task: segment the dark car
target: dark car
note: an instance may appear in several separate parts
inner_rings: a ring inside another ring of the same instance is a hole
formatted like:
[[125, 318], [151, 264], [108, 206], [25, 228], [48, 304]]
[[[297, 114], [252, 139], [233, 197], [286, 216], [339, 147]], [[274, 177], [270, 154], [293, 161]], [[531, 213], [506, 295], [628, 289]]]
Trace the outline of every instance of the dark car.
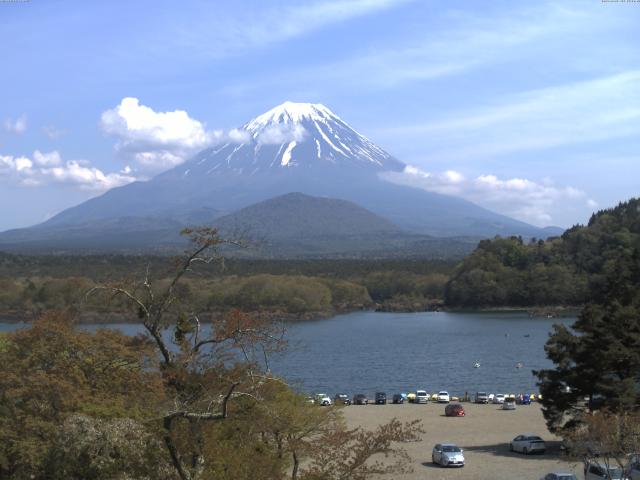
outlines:
[[349, 405], [352, 403], [349, 397], [345, 394], [336, 394], [334, 398], [334, 404], [338, 404]]
[[381, 404], [383, 405], [387, 403], [387, 397], [385, 392], [376, 392], [375, 397], [375, 403], [377, 404]]
[[463, 407], [461, 404], [457, 403], [449, 403], [445, 408], [445, 415], [448, 416], [454, 416], [456, 417], [465, 416], [465, 412]]
[[368, 400], [365, 394], [356, 394], [353, 399], [353, 404], [356, 405], [366, 405], [368, 404]]
[[400, 394], [394, 394], [392, 398], [392, 402], [395, 404], [403, 404], [404, 402], [404, 397]]

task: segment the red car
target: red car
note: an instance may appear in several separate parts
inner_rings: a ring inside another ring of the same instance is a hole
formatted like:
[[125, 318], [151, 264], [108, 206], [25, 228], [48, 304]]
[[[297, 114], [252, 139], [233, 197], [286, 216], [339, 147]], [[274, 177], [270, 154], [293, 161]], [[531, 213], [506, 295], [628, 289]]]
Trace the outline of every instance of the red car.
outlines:
[[456, 416], [458, 417], [465, 416], [465, 412], [463, 407], [461, 404], [457, 403], [450, 403], [452, 404], [448, 404], [445, 408], [445, 415], [448, 416]]

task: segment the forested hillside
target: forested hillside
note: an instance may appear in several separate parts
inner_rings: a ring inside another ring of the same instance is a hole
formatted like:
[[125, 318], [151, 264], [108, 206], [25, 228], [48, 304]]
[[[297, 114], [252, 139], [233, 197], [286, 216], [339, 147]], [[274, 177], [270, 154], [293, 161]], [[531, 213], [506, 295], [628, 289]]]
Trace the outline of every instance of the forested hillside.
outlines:
[[480, 242], [476, 250], [458, 266], [445, 288], [445, 303], [451, 307], [546, 306], [579, 306], [590, 300], [597, 300], [601, 294], [606, 276], [617, 270], [622, 271], [627, 267], [629, 254], [640, 255], [640, 199], [632, 199], [613, 208], [599, 211], [593, 215], [586, 226], [576, 226], [566, 231], [561, 237], [525, 243], [520, 237], [500, 238]]
[[[377, 308], [388, 310], [422, 310], [441, 303], [445, 284], [455, 264], [447, 261], [388, 260], [244, 260], [236, 259], [201, 267], [199, 276], [186, 276], [180, 294], [202, 313], [220, 313], [233, 309], [288, 315], [297, 318], [307, 318], [354, 310]], [[29, 320], [48, 310], [75, 307], [83, 312], [83, 321], [137, 321], [135, 316], [123, 316], [126, 310], [120, 301], [101, 298], [86, 299], [86, 292], [100, 284], [107, 284], [123, 279], [140, 280], [147, 272], [161, 283], [169, 274], [174, 262], [166, 257], [105, 256], [21, 256], [0, 254], [0, 317], [9, 320]]]

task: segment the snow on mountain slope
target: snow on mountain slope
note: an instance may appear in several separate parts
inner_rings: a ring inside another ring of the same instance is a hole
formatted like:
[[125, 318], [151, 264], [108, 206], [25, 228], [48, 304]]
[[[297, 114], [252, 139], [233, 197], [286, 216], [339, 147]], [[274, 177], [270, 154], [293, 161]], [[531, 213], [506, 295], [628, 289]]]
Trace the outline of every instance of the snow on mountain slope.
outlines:
[[255, 175], [261, 172], [295, 168], [300, 169], [366, 169], [372, 171], [401, 170], [406, 166], [355, 130], [325, 106], [320, 104], [285, 102], [247, 122], [242, 128], [248, 135], [246, 143], [229, 143], [205, 150], [198, 155], [195, 160], [189, 162], [179, 169], [183, 175], [210, 175], [226, 169], [241, 174]]

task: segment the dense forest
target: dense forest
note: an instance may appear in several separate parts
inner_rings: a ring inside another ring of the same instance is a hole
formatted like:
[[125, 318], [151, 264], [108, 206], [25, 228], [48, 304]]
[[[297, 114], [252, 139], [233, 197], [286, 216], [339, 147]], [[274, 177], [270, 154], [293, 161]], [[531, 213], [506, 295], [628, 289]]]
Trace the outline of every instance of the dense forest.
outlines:
[[[181, 293], [198, 311], [216, 314], [236, 309], [305, 318], [361, 309], [423, 310], [441, 302], [446, 282], [455, 265], [452, 261], [396, 260], [242, 260], [236, 259], [204, 266], [197, 276], [191, 275], [183, 280]], [[128, 321], [135, 320], [117, 299], [98, 297], [86, 298], [86, 292], [99, 285], [109, 284], [124, 279], [138, 280], [147, 273], [161, 284], [173, 267], [174, 261], [166, 257], [100, 256], [23, 256], [0, 254], [0, 313], [2, 317], [27, 320], [49, 310], [75, 306], [82, 310], [84, 321]]]
[[542, 306], [580, 306], [591, 300], [596, 300], [607, 277], [618, 269], [624, 269], [630, 251], [637, 251], [640, 244], [640, 199], [632, 199], [613, 208], [599, 211], [592, 216], [586, 226], [576, 226], [568, 230], [560, 237], [552, 238], [545, 241], [533, 239], [527, 243], [520, 237], [498, 238], [481, 241], [476, 250], [457, 267], [445, 289], [445, 302], [448, 306], [466, 308], [508, 306], [519, 307]]

